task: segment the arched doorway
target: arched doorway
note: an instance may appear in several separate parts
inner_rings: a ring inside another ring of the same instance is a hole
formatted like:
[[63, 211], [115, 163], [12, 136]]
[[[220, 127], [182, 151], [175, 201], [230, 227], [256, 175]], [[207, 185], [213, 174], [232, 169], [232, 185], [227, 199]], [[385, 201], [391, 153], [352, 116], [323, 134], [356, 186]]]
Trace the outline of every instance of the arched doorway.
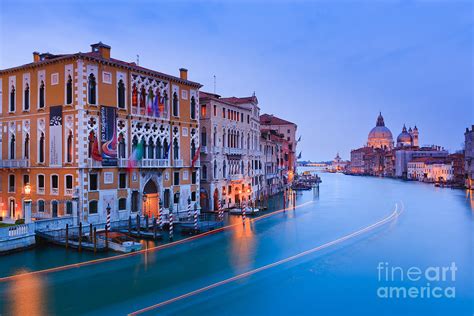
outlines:
[[143, 190], [143, 198], [142, 205], [143, 215], [147, 215], [150, 217], [158, 217], [159, 196], [157, 184], [154, 181], [150, 179], [146, 184]]
[[200, 194], [200, 205], [203, 211], [208, 211], [209, 209], [209, 196], [206, 190], [202, 188], [201, 187]]
[[218, 207], [219, 193], [217, 187], [214, 191], [213, 198], [213, 200], [214, 204], [213, 202], [214, 207], [213, 209], [214, 211], [218, 211]]

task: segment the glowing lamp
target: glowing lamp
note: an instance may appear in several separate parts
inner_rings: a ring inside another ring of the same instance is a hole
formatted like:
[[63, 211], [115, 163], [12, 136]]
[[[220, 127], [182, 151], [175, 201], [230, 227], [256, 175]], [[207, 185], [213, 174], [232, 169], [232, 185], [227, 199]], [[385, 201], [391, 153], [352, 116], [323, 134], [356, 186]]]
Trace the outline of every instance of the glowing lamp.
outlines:
[[24, 188], [24, 190], [25, 194], [30, 195], [31, 193], [31, 186], [30, 184], [26, 184]]

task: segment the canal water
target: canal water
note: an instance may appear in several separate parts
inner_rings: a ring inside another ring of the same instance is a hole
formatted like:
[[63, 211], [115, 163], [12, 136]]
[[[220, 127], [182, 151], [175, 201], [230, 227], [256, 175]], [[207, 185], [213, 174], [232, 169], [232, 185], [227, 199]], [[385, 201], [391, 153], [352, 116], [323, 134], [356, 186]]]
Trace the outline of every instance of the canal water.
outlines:
[[[474, 311], [473, 239], [474, 229], [474, 199], [467, 191], [433, 187], [427, 184], [397, 180], [323, 173], [319, 194], [307, 191], [296, 196], [299, 207], [242, 225], [240, 217], [231, 217], [230, 221], [236, 225], [224, 231], [160, 250], [95, 264], [48, 273], [30, 274], [0, 283], [0, 315], [106, 315], [126, 315], [177, 297], [182, 298], [148, 311], [144, 315], [349, 315], [472, 315]], [[104, 256], [85, 253], [67, 252], [61, 248], [40, 248], [0, 258], [0, 277], [94, 259]], [[364, 228], [390, 215], [396, 207], [402, 213], [395, 220], [358, 236], [255, 273], [255, 269], [271, 264], [333, 241]], [[254, 273], [220, 285], [221, 281], [249, 272]], [[190, 296], [185, 294], [213, 285], [211, 289]], [[407, 277], [407, 271], [421, 271], [417, 278]], [[413, 294], [403, 297], [404, 290]], [[414, 294], [416, 290], [424, 296]]]

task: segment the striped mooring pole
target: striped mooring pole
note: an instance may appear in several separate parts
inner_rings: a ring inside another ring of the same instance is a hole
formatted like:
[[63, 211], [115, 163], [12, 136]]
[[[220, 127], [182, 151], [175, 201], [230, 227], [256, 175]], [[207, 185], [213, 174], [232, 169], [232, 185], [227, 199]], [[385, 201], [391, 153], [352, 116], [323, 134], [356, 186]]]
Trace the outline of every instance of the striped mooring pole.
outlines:
[[174, 213], [170, 212], [169, 217], [169, 239], [173, 239], [173, 214]]
[[221, 221], [223, 220], [223, 212], [222, 201], [220, 200], [218, 200], [218, 220]]
[[191, 199], [189, 197], [188, 199], [188, 203], [187, 207], [188, 215], [188, 221], [190, 221], [192, 217]]
[[111, 209], [110, 204], [108, 204], [106, 209], [107, 211], [107, 218], [106, 222], [107, 230], [110, 231], [111, 229], [111, 211], [110, 213]]
[[161, 205], [161, 202], [159, 207], [158, 222], [158, 227], [161, 231], [163, 224], [163, 209]]
[[194, 207], [194, 228], [196, 234], [198, 231], [198, 213], [197, 204], [195, 204]]
[[245, 225], [246, 217], [246, 207], [245, 203], [243, 203], [242, 210], [242, 217], [243, 225]]

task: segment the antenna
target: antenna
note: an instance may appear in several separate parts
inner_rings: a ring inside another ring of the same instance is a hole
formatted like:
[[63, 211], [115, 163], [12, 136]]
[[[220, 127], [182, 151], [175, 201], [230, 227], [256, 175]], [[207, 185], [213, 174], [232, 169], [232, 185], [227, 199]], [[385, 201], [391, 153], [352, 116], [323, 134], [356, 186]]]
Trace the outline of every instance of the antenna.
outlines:
[[214, 94], [216, 94], [216, 75], [213, 76], [214, 82]]
[[139, 63], [139, 54], [137, 54], [136, 57], [137, 57], [137, 61], [136, 62], [138, 67]]

